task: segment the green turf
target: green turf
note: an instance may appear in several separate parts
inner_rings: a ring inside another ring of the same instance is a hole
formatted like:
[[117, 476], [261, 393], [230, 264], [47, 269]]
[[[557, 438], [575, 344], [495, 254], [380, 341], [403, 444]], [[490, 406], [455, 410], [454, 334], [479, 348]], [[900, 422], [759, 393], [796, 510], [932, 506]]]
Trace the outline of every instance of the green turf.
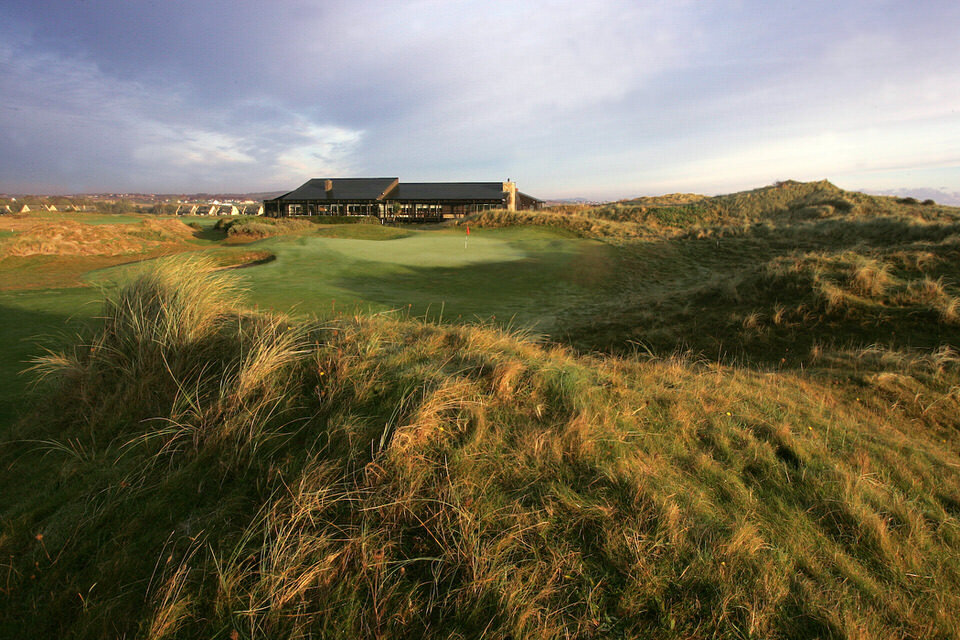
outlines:
[[0, 432], [4, 431], [24, 403], [30, 377], [20, 373], [29, 365], [29, 359], [41, 353], [44, 347], [52, 348], [72, 341], [85, 322], [98, 315], [100, 311], [100, 291], [96, 288], [54, 289], [35, 291], [0, 292], [0, 344], [4, 350], [0, 360]]
[[[400, 310], [413, 316], [452, 320], [494, 320], [546, 333], [553, 329], [564, 310], [597, 296], [597, 284], [615, 261], [615, 249], [598, 242], [576, 238], [557, 230], [524, 228], [473, 231], [468, 240], [460, 229], [408, 230], [374, 227], [357, 233], [372, 239], [334, 238], [315, 235], [277, 237], [245, 245], [248, 249], [269, 250], [278, 257], [274, 262], [239, 272], [252, 304], [285, 310], [322, 315], [339, 312]], [[91, 274], [91, 281], [105, 283], [122, 279], [131, 267], [116, 267]], [[337, 228], [337, 234], [349, 236], [366, 225]], [[378, 238], [400, 234], [404, 236], [388, 240]]]
[[[363, 311], [397, 310], [413, 316], [452, 321], [490, 321], [550, 334], [569, 308], [596, 300], [603, 293], [596, 285], [605, 279], [616, 257], [615, 249], [599, 242], [577, 238], [558, 230], [528, 228], [473, 230], [464, 248], [465, 233], [461, 229], [419, 230], [368, 225], [321, 227], [317, 235], [283, 236], [243, 245], [242, 250], [268, 250], [278, 257], [270, 263], [238, 270], [250, 304], [286, 311], [324, 316]], [[41, 351], [33, 337], [39, 336], [50, 345], [99, 312], [100, 287], [124, 279], [138, 265], [126, 265], [93, 271], [85, 277], [91, 287], [0, 293], [0, 343], [7, 349], [0, 361], [0, 424], [10, 421], [26, 389], [27, 377], [19, 375], [28, 359]], [[239, 247], [217, 247], [209, 251], [225, 253], [241, 251]]]
[[369, 240], [392, 240], [411, 236], [413, 232], [405, 228], [366, 224], [349, 224], [322, 227], [316, 231], [316, 235], [333, 238]]

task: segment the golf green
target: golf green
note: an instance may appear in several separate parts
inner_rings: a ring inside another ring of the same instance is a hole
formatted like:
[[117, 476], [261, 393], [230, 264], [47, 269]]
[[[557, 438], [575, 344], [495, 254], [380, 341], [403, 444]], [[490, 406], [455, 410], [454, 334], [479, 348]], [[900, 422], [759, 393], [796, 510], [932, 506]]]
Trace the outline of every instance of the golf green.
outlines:
[[[615, 249], [600, 242], [581, 239], [561, 231], [542, 228], [473, 229], [468, 238], [463, 228], [421, 229], [345, 225], [319, 228], [317, 233], [271, 238], [246, 245], [242, 248], [269, 251], [277, 257], [271, 262], [234, 271], [246, 290], [246, 304], [321, 317], [339, 313], [395, 311], [435, 321], [488, 321], [549, 335], [564, 315], [607, 294], [604, 288], [615, 261]], [[135, 264], [92, 271], [86, 277], [89, 287], [0, 293], [0, 339], [5, 349], [0, 359], [0, 425], [11, 418], [30, 378], [20, 374], [31, 357], [43, 352], [38, 343], [54, 346], [98, 314], [101, 289], [129, 277], [140, 266]], [[237, 251], [238, 247], [213, 247], [208, 252]]]
[[420, 231], [407, 237], [378, 241], [339, 239], [309, 236], [263, 242], [260, 246], [273, 252], [278, 259], [264, 266], [239, 271], [249, 290], [251, 301], [275, 308], [322, 314], [332, 311], [407, 309], [412, 315], [451, 319], [509, 319], [536, 330], [548, 332], [563, 309], [593, 294], [593, 289], [585, 285], [586, 271], [604, 267], [604, 261], [592, 259], [610, 249], [605, 245], [539, 229], [506, 229], [490, 231], [475, 231], [467, 238], [462, 230]]

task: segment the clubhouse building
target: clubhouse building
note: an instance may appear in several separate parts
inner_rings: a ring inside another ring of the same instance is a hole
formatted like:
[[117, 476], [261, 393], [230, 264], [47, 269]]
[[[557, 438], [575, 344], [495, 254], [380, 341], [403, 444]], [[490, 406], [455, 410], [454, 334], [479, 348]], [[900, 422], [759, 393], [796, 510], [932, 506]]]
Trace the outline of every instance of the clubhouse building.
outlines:
[[366, 215], [392, 221], [436, 221], [449, 218], [459, 218], [471, 213], [492, 209], [520, 210], [542, 208], [543, 201], [518, 191], [515, 182], [460, 182], [400, 183], [398, 178], [314, 178], [292, 191], [275, 198], [264, 201], [264, 214], [273, 217], [331, 215]]

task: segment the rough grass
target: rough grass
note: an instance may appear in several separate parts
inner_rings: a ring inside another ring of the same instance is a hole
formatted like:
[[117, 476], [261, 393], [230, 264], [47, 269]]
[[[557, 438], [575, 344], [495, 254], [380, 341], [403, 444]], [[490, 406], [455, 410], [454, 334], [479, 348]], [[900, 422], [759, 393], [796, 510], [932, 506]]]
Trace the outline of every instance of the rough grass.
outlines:
[[317, 224], [338, 223], [333, 229], [343, 229], [343, 231], [318, 231], [322, 235], [332, 235], [332, 237], [347, 237], [366, 238], [370, 236], [379, 238], [378, 233], [372, 229], [380, 227], [377, 218], [365, 216], [312, 216], [308, 218], [279, 218], [243, 216], [219, 219], [213, 229], [225, 231], [228, 239], [234, 242], [246, 242], [275, 236], [317, 231]]
[[21, 230], [16, 236], [0, 245], [3, 257], [26, 257], [40, 255], [71, 256], [108, 256], [127, 255], [157, 250], [165, 245], [176, 245], [194, 236], [194, 230], [181, 222], [174, 220], [156, 220], [146, 219], [137, 224], [121, 225], [92, 225], [66, 220], [31, 223]]
[[774, 374], [673, 358], [586, 356], [482, 326], [441, 326], [377, 315], [310, 324], [241, 309], [230, 275], [204, 262], [166, 264], [139, 276], [106, 301], [103, 325], [74, 347], [36, 361], [43, 401], [0, 450], [0, 555], [6, 562], [0, 611], [0, 634], [21, 635], [28, 624], [36, 637], [662, 637], [666, 638], [957, 637], [960, 596], [960, 493], [958, 363], [953, 351], [820, 350], [818, 369]]
[[293, 219], [278, 219], [259, 217], [237, 217], [239, 218], [219, 219], [214, 228], [226, 232], [229, 239], [236, 241], [247, 241], [260, 239], [273, 236], [302, 232], [313, 227], [308, 221]]
[[[960, 288], [960, 212], [957, 208], [904, 205], [893, 199], [842, 191], [828, 183], [787, 183], [743, 193], [698, 200], [689, 205], [649, 208], [644, 212], [623, 203], [574, 213], [568, 223], [577, 227], [579, 219], [602, 221], [615, 218], [633, 235], [600, 235], [616, 247], [619, 258], [604, 286], [608, 301], [572, 309], [555, 335], [580, 348], [629, 353], [639, 350], [664, 355], [686, 351], [708, 359], [764, 366], [804, 366], [817, 343], [839, 348], [864, 348], [877, 343], [897, 349], [960, 347]], [[655, 215], [659, 221], [631, 222]], [[676, 219], [663, 227], [668, 214]]]
[[474, 225], [498, 227], [514, 224], [534, 224], [564, 228], [586, 237], [595, 237], [617, 243], [643, 239], [677, 237], [721, 237], [751, 233], [758, 226], [812, 220], [829, 219], [840, 224], [846, 221], [878, 218], [894, 224], [906, 222], [920, 224], [930, 221], [960, 221], [960, 211], [953, 207], [935, 206], [905, 206], [895, 198], [844, 191], [827, 180], [806, 183], [787, 181], [749, 191], [711, 197], [680, 194], [623, 201], [597, 206], [561, 206], [535, 212], [528, 211], [510, 212], [499, 210], [476, 214], [468, 221]]

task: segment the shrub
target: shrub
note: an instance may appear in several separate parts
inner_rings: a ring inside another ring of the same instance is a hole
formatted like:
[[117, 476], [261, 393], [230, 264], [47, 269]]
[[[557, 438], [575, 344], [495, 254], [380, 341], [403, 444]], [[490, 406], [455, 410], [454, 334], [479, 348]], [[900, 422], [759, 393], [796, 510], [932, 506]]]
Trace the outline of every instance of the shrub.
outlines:
[[854, 290], [861, 295], [871, 297], [881, 296], [892, 281], [890, 264], [879, 263], [875, 260], [863, 260], [859, 265], [855, 266], [851, 280]]
[[848, 213], [854, 209], [855, 205], [852, 201], [846, 198], [837, 198], [825, 201], [823, 203], [831, 206], [838, 211]]
[[257, 237], [262, 238], [278, 234], [281, 231], [276, 224], [266, 224], [258, 222], [253, 222], [240, 225], [231, 225], [227, 227], [227, 232], [229, 236], [234, 237], [240, 236]]

